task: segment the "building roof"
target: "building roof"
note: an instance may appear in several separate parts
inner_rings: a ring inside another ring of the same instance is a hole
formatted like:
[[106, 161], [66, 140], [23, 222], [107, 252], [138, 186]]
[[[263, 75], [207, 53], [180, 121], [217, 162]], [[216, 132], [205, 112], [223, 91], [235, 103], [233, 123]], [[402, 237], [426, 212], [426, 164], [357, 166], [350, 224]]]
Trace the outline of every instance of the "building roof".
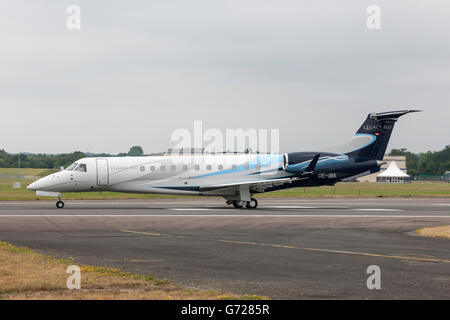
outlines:
[[387, 169], [376, 177], [409, 177], [409, 175], [401, 171], [398, 167], [395, 161], [392, 161]]

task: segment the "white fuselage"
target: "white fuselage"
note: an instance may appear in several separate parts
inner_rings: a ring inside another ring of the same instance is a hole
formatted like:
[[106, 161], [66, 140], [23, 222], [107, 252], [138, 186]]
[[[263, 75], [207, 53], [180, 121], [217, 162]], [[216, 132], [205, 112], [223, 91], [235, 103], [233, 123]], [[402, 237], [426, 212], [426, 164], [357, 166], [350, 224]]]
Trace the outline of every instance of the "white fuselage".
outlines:
[[[283, 170], [279, 169], [283, 167], [283, 154], [223, 154], [207, 155], [185, 155], [163, 156], [90, 158], [84, 158], [77, 161], [71, 168], [52, 174], [33, 183], [28, 188], [32, 190], [55, 192], [113, 191], [122, 192], [172, 194], [187, 195], [231, 195], [236, 193], [235, 186], [238, 184], [282, 178], [290, 175]], [[211, 190], [207, 190], [210, 185]]]

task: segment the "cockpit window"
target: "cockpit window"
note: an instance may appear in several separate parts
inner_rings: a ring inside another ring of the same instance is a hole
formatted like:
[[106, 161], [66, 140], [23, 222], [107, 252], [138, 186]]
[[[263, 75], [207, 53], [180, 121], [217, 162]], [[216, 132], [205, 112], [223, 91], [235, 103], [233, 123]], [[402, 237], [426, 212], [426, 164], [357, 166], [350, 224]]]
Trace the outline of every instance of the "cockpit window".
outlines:
[[87, 172], [87, 168], [86, 164], [82, 163], [81, 163], [76, 167], [75, 171], [86, 172]]
[[68, 167], [65, 169], [71, 171], [72, 170], [79, 164], [75, 162], [76, 163], [73, 163]]

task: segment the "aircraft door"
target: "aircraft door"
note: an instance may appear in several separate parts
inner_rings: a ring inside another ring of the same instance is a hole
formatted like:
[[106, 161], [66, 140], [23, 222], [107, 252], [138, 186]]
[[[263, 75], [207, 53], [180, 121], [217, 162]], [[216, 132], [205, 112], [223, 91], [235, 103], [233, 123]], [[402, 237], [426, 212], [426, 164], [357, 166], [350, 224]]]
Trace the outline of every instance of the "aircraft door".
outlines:
[[106, 159], [97, 159], [97, 185], [100, 186], [107, 186], [109, 183], [109, 173], [108, 160]]

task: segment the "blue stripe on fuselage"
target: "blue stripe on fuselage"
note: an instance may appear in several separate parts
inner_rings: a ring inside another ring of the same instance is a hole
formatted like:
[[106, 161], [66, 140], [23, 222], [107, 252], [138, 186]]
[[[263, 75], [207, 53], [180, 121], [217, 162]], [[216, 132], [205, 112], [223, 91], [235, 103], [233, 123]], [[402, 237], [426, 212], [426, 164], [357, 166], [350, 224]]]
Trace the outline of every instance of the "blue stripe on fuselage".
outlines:
[[[281, 163], [284, 155], [278, 154], [265, 154], [263, 155], [258, 155], [254, 158], [253, 158], [247, 163], [237, 166], [236, 169], [229, 169], [201, 175], [192, 177], [190, 178], [200, 178], [226, 174], [232, 173], [241, 172], [245, 170], [249, 170], [256, 169], [256, 165], [260, 165], [260, 168], [267, 167], [272, 165]], [[248, 169], [243, 168], [248, 164]]]

